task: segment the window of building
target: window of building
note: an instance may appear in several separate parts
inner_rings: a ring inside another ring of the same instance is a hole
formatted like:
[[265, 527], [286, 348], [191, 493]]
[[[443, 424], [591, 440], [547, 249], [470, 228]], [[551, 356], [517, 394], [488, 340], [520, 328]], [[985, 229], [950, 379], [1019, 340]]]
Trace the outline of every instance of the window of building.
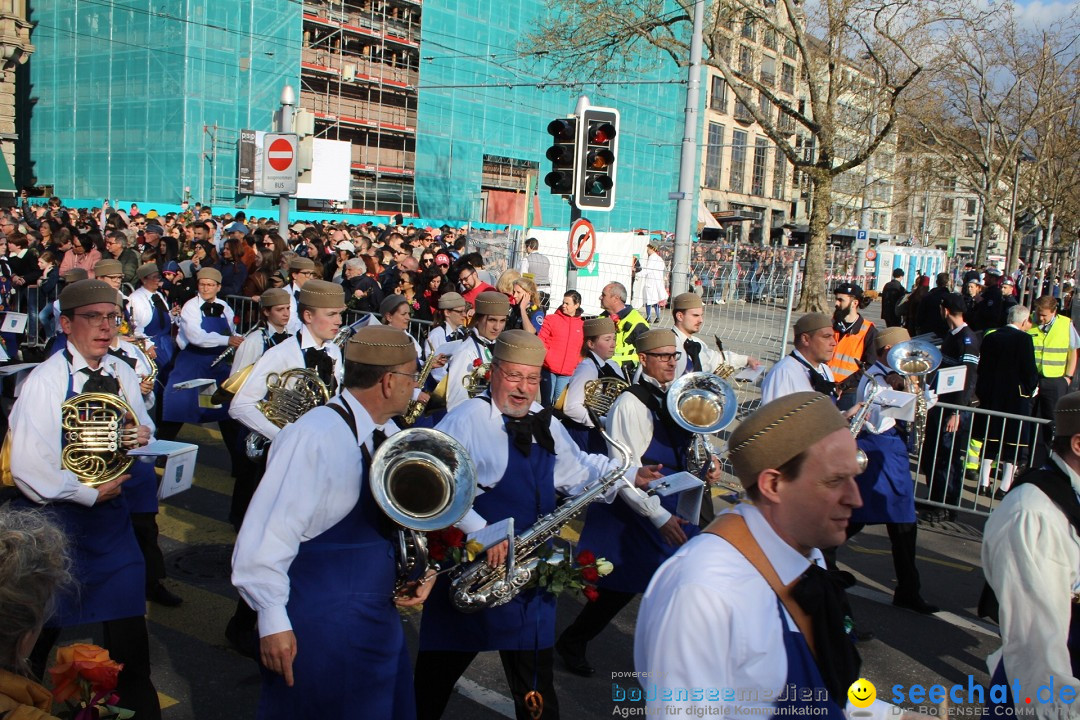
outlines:
[[721, 189], [722, 157], [724, 138], [724, 126], [710, 122], [708, 126], [705, 175], [705, 186], [714, 189]]
[[776, 80], [776, 62], [774, 58], [763, 56], [759, 73], [760, 82], [767, 87], [774, 87]]
[[712, 77], [711, 85], [710, 108], [716, 111], [723, 113], [727, 113], [727, 87], [726, 80], [721, 76], [716, 75]]
[[781, 69], [781, 90], [786, 93], [793, 94], [795, 86], [795, 70], [794, 66], [785, 63]]
[[795, 43], [793, 39], [787, 38], [784, 43], [784, 50], [783, 54], [787, 57], [791, 58], [795, 58], [797, 54], [797, 48]]
[[774, 164], [772, 190], [772, 198], [780, 200], [786, 200], [785, 196], [786, 174], [788, 162], [784, 154], [778, 148], [774, 150]]
[[735, 119], [741, 122], [753, 122], [753, 118], [745, 104], [736, 97], [734, 112]]
[[976, 225], [974, 221], [965, 221], [964, 226], [964, 238], [973, 238], [975, 234], [975, 225]]
[[765, 196], [765, 181], [768, 152], [769, 148], [767, 138], [756, 138], [755, 149], [753, 164], [752, 185], [751, 194], [757, 196]]
[[732, 135], [731, 168], [729, 178], [729, 189], [733, 192], [744, 193], [744, 180], [746, 153], [747, 132], [743, 131], [735, 130]]
[[938, 233], [939, 237], [950, 237], [952, 234], [952, 221], [939, 221], [938, 226]]
[[739, 71], [745, 75], [752, 75], [752, 50], [747, 46], [740, 46], [739, 51]]
[[759, 100], [759, 109], [764, 117], [769, 118], [772, 110], [772, 105], [766, 93], [759, 91], [758, 102]]
[[949, 197], [941, 197], [940, 207], [942, 212], [952, 213], [954, 209], [954, 202], [953, 198]]
[[897, 221], [897, 230], [899, 234], [907, 234], [908, 230], [908, 223], [906, 218], [902, 218]]
[[778, 49], [778, 42], [776, 30], [768, 26], [763, 33], [763, 44], [770, 49], [774, 51]]
[[755, 37], [755, 22], [753, 13], [747, 12], [744, 17], [741, 33], [742, 37], [746, 38], [753, 41]]
[[973, 216], [977, 214], [977, 198], [967, 198], [967, 214]]

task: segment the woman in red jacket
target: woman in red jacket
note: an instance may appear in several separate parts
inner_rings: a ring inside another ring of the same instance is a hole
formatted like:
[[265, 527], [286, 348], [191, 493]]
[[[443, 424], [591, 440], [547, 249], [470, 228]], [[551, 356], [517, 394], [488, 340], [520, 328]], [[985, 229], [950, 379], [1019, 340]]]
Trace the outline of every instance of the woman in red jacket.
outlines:
[[562, 304], [555, 313], [547, 315], [538, 334], [547, 351], [542, 371], [541, 386], [541, 403], [546, 406], [552, 406], [566, 387], [577, 365], [581, 360], [581, 350], [583, 343], [583, 320], [581, 316], [581, 295], [576, 291], [566, 291]]

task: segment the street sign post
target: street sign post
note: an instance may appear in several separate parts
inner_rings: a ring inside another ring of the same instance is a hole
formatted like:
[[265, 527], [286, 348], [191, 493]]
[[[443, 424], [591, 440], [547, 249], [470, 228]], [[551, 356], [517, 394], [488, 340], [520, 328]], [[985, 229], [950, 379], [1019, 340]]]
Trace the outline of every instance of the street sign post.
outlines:
[[266, 133], [263, 144], [264, 154], [262, 185], [263, 191], [268, 194], [289, 195], [295, 195], [297, 187], [297, 136], [292, 133]]

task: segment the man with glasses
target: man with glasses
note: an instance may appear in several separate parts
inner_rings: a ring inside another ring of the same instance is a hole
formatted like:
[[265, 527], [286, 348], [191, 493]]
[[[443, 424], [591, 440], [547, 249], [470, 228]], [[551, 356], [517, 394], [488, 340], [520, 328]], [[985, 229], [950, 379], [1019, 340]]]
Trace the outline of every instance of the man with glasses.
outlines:
[[122, 266], [122, 282], [133, 284], [137, 281], [137, 273], [140, 263], [139, 255], [135, 250], [127, 247], [125, 234], [120, 231], [111, 231], [105, 237], [105, 250], [111, 258], [120, 262]]
[[[555, 648], [571, 672], [590, 677], [595, 671], [586, 658], [586, 647], [637, 594], [645, 592], [652, 575], [661, 564], [699, 531], [698, 517], [680, 517], [677, 513], [679, 494], [645, 497], [626, 488], [619, 491], [620, 499], [610, 504], [593, 504], [588, 510], [579, 548], [610, 560], [616, 569], [597, 582], [598, 599], [587, 604], [572, 625], [561, 635]], [[639, 353], [642, 372], [640, 378], [616, 399], [610, 410], [607, 423], [611, 437], [629, 448], [635, 465], [660, 465], [662, 476], [686, 470], [688, 454], [695, 436], [677, 425], [666, 409], [666, 394], [684, 354], [675, 348], [672, 332], [655, 328], [638, 336], [635, 346]], [[711, 483], [720, 480], [721, 473], [718, 460], [710, 456], [704, 479]]]
[[[543, 515], [555, 511], [558, 495], [575, 496], [621, 463], [603, 456], [582, 453], [558, 421], [535, 401], [546, 351], [538, 337], [520, 329], [501, 333], [494, 345], [490, 390], [451, 411], [436, 428], [461, 441], [476, 466], [478, 490], [472, 508], [457, 526], [466, 534], [511, 517], [518, 536]], [[559, 709], [553, 681], [553, 655], [556, 597], [544, 588], [528, 588], [502, 606], [464, 614], [452, 607], [449, 582], [445, 575], [439, 578], [424, 607], [415, 675], [417, 716], [421, 720], [441, 718], [456, 682], [480, 651], [499, 651], [518, 719], [531, 717], [527, 695], [539, 693], [545, 717], [558, 717]], [[641, 488], [661, 475], [656, 467], [632, 468], [626, 476]], [[487, 560], [493, 567], [506, 561], [508, 545], [505, 541], [488, 549]]]
[[458, 283], [462, 290], [461, 294], [469, 304], [475, 305], [478, 297], [483, 293], [497, 291], [494, 287], [483, 281], [474, 267], [466, 263], [460, 270], [458, 278]]
[[454, 354], [447, 367], [447, 383], [446, 402], [448, 411], [470, 399], [464, 384], [464, 379], [482, 366], [491, 362], [491, 349], [495, 340], [504, 329], [509, 311], [509, 300], [505, 294], [493, 290], [477, 295], [475, 305], [475, 313], [471, 327], [471, 331]]
[[294, 334], [298, 333], [302, 325], [302, 321], [297, 311], [297, 296], [303, 285], [314, 277], [316, 267], [314, 261], [309, 258], [296, 256], [289, 261], [288, 268], [290, 284], [285, 287], [291, 298], [289, 327], [288, 331]]
[[[158, 267], [155, 263], [145, 263], [138, 268], [136, 276], [141, 286], [134, 290], [128, 299], [130, 304], [135, 337], [147, 338], [150, 343], [148, 350], [151, 358], [155, 360], [159, 368], [159, 382], [163, 385], [166, 381], [175, 353], [175, 342], [172, 335], [172, 318], [165, 298], [160, 291], [161, 277]], [[160, 390], [156, 391], [160, 402]]]
[[113, 660], [122, 663], [117, 691], [124, 693], [124, 706], [144, 718], [161, 718], [157, 694], [150, 677], [150, 652], [146, 623], [145, 570], [122, 486], [131, 476], [126, 474], [94, 487], [81, 483], [73, 472], [63, 469], [61, 458], [66, 436], [61, 430], [61, 404], [78, 394], [94, 392], [120, 396], [135, 413], [131, 423], [138, 426], [136, 446], [147, 445], [155, 429], [147, 412], [136, 374], [126, 363], [108, 353], [120, 320], [116, 291], [100, 280], [85, 280], [68, 285], [61, 294], [61, 327], [69, 341], [66, 350], [47, 359], [27, 376], [9, 418], [12, 444], [11, 471], [22, 497], [14, 501], [15, 505], [40, 507], [67, 534], [77, 585], [57, 596], [57, 607], [29, 657], [35, 675], [42, 675], [62, 628], [104, 623], [104, 644]]
[[635, 348], [635, 341], [640, 335], [649, 329], [649, 325], [641, 314], [634, 308], [627, 304], [627, 292], [625, 286], [617, 282], [611, 282], [604, 287], [600, 296], [600, 303], [604, 310], [601, 316], [611, 318], [616, 326], [616, 349], [612, 360], [622, 367], [627, 377], [632, 377], [638, 367], [638, 354]]

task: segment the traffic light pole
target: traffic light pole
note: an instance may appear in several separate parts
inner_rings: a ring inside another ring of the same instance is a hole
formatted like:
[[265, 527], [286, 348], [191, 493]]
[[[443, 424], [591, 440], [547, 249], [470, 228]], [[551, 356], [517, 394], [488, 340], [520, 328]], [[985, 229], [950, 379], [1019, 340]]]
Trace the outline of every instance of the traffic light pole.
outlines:
[[[578, 270], [570, 260], [569, 252], [568, 251], [567, 265], [566, 290], [568, 291], [577, 289]], [[571, 228], [582, 216], [581, 210], [577, 206], [572, 196], [567, 199], [570, 205], [570, 220]], [[568, 249], [569, 247], [569, 239], [568, 241]]]
[[686, 98], [684, 134], [681, 153], [679, 186], [677, 194], [677, 208], [674, 251], [672, 265], [671, 295], [674, 296], [689, 290], [688, 278], [693, 210], [698, 171], [697, 164], [697, 144], [699, 120], [699, 106], [705, 0], [696, 0], [694, 10], [694, 20]]

